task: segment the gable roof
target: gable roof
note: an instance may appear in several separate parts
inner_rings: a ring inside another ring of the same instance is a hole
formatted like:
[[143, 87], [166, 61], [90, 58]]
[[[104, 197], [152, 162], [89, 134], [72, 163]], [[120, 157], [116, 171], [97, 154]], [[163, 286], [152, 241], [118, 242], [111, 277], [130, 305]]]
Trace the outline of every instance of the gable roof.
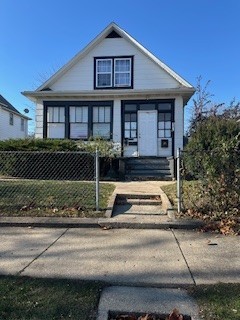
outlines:
[[136, 40], [125, 31], [119, 27], [116, 23], [112, 22], [95, 38], [82, 50], [77, 54], [67, 63], [45, 82], [39, 87], [34, 91], [36, 92], [40, 91], [49, 90], [49, 86], [56, 81], [81, 59], [87, 55], [90, 51], [106, 37], [121, 37], [128, 41], [133, 45], [139, 49], [143, 54], [149, 58], [160, 67], [164, 70], [178, 82], [181, 87], [183, 87], [194, 90], [193, 86], [185, 80], [179, 75], [175, 72], [143, 46]]
[[9, 111], [10, 112], [12, 112], [19, 115], [20, 116], [26, 119], [30, 120], [30, 118], [22, 114], [9, 102], [1, 95], [0, 96], [0, 107], [1, 107]]

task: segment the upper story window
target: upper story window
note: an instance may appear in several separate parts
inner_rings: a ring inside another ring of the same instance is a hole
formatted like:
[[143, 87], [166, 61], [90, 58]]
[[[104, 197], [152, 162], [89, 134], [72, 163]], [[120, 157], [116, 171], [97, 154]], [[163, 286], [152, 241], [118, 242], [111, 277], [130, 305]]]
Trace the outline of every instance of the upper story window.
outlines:
[[9, 125], [13, 125], [14, 123], [14, 117], [13, 113], [10, 112], [9, 115]]
[[111, 89], [116, 88], [114, 89], [123, 88], [133, 88], [133, 57], [108, 57], [104, 58], [95, 58], [95, 78], [94, 89], [101, 89], [106, 88]]

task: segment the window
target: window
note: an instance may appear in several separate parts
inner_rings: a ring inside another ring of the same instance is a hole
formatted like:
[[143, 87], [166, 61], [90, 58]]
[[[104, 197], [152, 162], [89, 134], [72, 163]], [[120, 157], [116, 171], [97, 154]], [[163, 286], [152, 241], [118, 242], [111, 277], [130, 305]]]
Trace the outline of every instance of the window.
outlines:
[[97, 107], [99, 106], [94, 106], [93, 109], [93, 136], [95, 137], [99, 136], [104, 138], [106, 139], [110, 139], [110, 124], [111, 114], [111, 110], [109, 106], [103, 106]]
[[112, 85], [112, 60], [108, 59], [103, 59], [105, 60], [97, 60], [97, 87], [111, 87]]
[[133, 62], [132, 64], [133, 57], [108, 57], [104, 58], [95, 58], [95, 81], [94, 88], [132, 88], [133, 79], [132, 78]]
[[102, 137], [109, 140], [112, 136], [112, 111], [113, 101], [48, 101], [44, 103], [44, 121], [43, 136], [44, 138], [69, 139], [76, 139], [86, 140], [90, 137]]
[[57, 138], [62, 139], [60, 138], [65, 138], [65, 108], [63, 107], [48, 107], [47, 114], [47, 137], [50, 138]]
[[124, 86], [122, 87], [131, 86], [131, 59], [115, 59], [114, 68], [114, 86], [117, 87]]
[[88, 135], [88, 106], [74, 107], [76, 106], [70, 106], [70, 138], [73, 139], [87, 139]]
[[14, 117], [13, 113], [9, 113], [9, 124], [12, 125], [14, 124]]
[[124, 137], [128, 139], [136, 138], [137, 136], [137, 114], [135, 113], [126, 113], [125, 116], [125, 130]]
[[24, 131], [25, 127], [24, 124], [24, 120], [25, 119], [21, 118], [21, 131]]
[[161, 138], [169, 138], [171, 137], [172, 125], [171, 126], [172, 121], [171, 117], [171, 113], [159, 113], [158, 116], [158, 137]]

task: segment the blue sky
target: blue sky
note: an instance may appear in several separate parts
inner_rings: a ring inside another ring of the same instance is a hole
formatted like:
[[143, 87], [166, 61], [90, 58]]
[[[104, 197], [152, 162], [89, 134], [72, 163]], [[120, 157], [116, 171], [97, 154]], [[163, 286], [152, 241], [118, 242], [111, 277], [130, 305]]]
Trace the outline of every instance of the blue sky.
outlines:
[[[240, 13], [240, 0], [124, 0], [118, 1], [110, 0], [60, 0], [0, 0], [0, 93], [21, 112], [27, 107], [30, 111], [29, 116], [34, 118], [34, 106], [28, 99], [21, 95], [22, 91], [33, 90], [45, 80], [83, 48], [111, 22], [115, 22], [171, 68], [192, 84], [196, 85], [197, 77], [202, 76], [204, 85], [210, 79], [209, 91], [214, 94], [213, 101], [217, 103], [223, 102], [228, 103], [234, 98], [240, 102], [240, 25], [239, 21]], [[192, 100], [190, 100], [186, 109], [186, 119], [190, 117]], [[33, 120], [30, 124], [30, 132], [35, 128]]]

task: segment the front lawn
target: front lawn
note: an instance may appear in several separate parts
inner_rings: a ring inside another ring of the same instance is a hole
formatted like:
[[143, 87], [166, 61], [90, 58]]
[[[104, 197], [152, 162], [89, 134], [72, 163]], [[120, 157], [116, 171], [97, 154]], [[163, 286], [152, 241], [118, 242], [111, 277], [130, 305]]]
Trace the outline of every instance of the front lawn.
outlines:
[[[28, 277], [0, 276], [0, 290], [1, 294], [0, 305], [0, 319], [5, 319], [12, 320], [23, 319], [28, 320], [32, 319], [36, 320], [47, 319], [69, 319], [94, 320], [96, 319], [98, 304], [101, 292], [106, 284], [101, 282], [93, 281], [70, 280], [64, 279], [37, 279]], [[240, 284], [217, 284], [215, 285], [209, 285], [195, 286], [188, 289], [189, 294], [196, 300], [199, 306], [201, 319], [206, 320], [240, 320]], [[183, 314], [185, 310], [180, 310]]]
[[220, 284], [222, 283], [214, 285], [205, 285], [194, 287], [189, 291], [193, 298], [197, 300], [200, 309], [200, 313], [201, 319], [210, 320], [240, 320], [240, 284]]
[[0, 276], [0, 290], [1, 294], [0, 305], [0, 319], [16, 320], [19, 319], [31, 320], [50, 319], [72, 319], [91, 320], [96, 319], [97, 310], [100, 293], [104, 283], [96, 282], [71, 280], [35, 279], [26, 277]]
[[113, 184], [104, 183], [100, 183], [99, 204], [100, 212], [95, 212], [95, 182], [64, 181], [41, 180], [0, 180], [0, 192], [1, 196], [0, 201], [0, 215], [5, 216], [56, 216], [85, 217], [96, 217], [104, 215], [104, 210], [106, 210], [109, 198], [115, 188]]

